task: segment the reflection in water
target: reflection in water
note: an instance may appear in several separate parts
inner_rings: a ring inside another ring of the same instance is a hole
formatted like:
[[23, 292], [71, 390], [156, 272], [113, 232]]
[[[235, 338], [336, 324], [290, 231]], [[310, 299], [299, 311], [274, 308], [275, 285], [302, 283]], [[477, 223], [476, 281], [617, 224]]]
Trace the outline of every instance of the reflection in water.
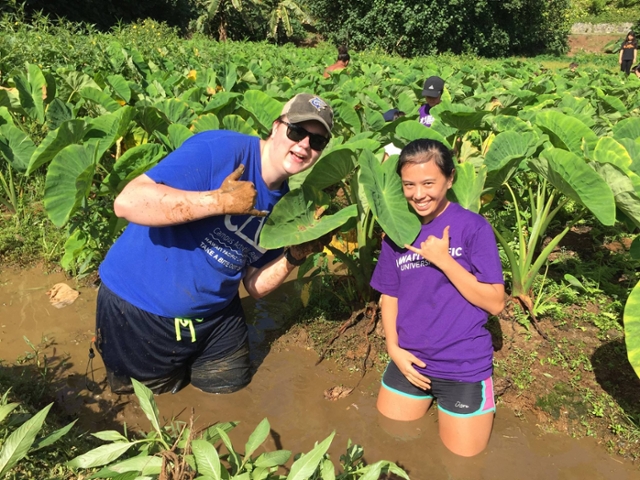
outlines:
[[[265, 299], [256, 301], [245, 296], [242, 301], [251, 325], [252, 345], [255, 352], [262, 352], [256, 359], [257, 371], [251, 384], [241, 391], [226, 395], [205, 394], [190, 386], [174, 395], [167, 394], [156, 397], [161, 415], [168, 422], [173, 416], [185, 421], [194, 408], [198, 428], [221, 421], [240, 420], [240, 425], [230, 434], [233, 442], [240, 451], [257, 424], [267, 416], [273, 432], [259, 452], [281, 448], [296, 452], [309, 451], [316, 441], [324, 439], [334, 430], [336, 435], [329, 453], [335, 465], [350, 440], [363, 446], [367, 462], [372, 463], [381, 459], [395, 461], [409, 472], [412, 480], [517, 480], [521, 479], [560, 480], [640, 480], [640, 471], [631, 464], [609, 456], [593, 439], [576, 440], [561, 434], [542, 434], [532, 418], [517, 419], [509, 409], [499, 404], [492, 437], [488, 449], [472, 459], [456, 457], [443, 446], [438, 437], [436, 413], [430, 413], [420, 420], [402, 425], [391, 425], [377, 412], [375, 405], [381, 372], [369, 372], [351, 396], [333, 403], [323, 399], [323, 390], [336, 385], [353, 385], [359, 376], [341, 372], [328, 360], [314, 367], [318, 354], [302, 349], [274, 352], [264, 345], [269, 338], [269, 332], [279, 328], [301, 304], [292, 281]], [[45, 293], [52, 285], [65, 280], [61, 274], [46, 276], [37, 269], [18, 272], [0, 272], [0, 357], [9, 362], [29, 350], [22, 337], [26, 335], [34, 343], [44, 336], [54, 341], [55, 355], [52, 350], [46, 354], [64, 363], [64, 368], [51, 368], [64, 376], [59, 383], [59, 405], [84, 423], [81, 428], [112, 429], [125, 420], [130, 428], [150, 428], [135, 399], [113, 395], [104, 386], [104, 370], [99, 356], [94, 359], [94, 372], [99, 388], [91, 392], [86, 389], [85, 375], [89, 342], [93, 334], [96, 291], [81, 288], [81, 295], [73, 305], [58, 310], [51, 306]]]

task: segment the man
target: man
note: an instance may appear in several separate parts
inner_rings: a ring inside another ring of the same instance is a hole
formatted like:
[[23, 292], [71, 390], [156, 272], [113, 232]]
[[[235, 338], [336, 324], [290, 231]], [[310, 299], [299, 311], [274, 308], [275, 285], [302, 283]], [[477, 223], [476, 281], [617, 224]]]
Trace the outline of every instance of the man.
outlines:
[[421, 106], [419, 110], [419, 119], [420, 123], [428, 127], [430, 127], [434, 120], [434, 117], [430, 114], [430, 110], [441, 102], [441, 98], [444, 88], [444, 80], [437, 76], [431, 76], [425, 80], [422, 93], [423, 97], [425, 97], [426, 103]]
[[105, 364], [109, 383], [115, 393], [131, 392], [131, 377], [136, 378], [156, 393], [175, 392], [189, 383], [206, 392], [227, 393], [243, 388], [251, 381], [247, 328], [238, 293], [241, 280], [250, 295], [257, 299], [277, 288], [294, 268], [302, 263], [309, 254], [322, 248], [315, 242], [291, 247], [287, 250], [267, 251], [259, 246], [258, 240], [265, 218], [288, 189], [287, 178], [313, 166], [329, 141], [333, 124], [333, 110], [324, 100], [312, 94], [298, 94], [286, 104], [266, 140], [225, 130], [206, 131], [192, 137], [153, 168], [129, 183], [115, 200], [114, 208], [116, 215], [129, 221], [129, 225], [110, 250], [100, 268], [102, 284], [99, 292], [96, 321], [97, 345]]

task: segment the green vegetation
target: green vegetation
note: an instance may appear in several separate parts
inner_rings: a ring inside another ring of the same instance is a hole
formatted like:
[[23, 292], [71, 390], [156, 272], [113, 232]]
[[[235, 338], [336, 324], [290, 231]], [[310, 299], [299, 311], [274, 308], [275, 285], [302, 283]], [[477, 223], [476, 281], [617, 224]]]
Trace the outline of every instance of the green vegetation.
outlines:
[[80, 5], [72, 6], [63, 0], [31, 0], [21, 7], [16, 0], [9, 0], [0, 7], [0, 11], [23, 12], [29, 18], [45, 13], [53, 19], [59, 17], [73, 21], [83, 21], [104, 30], [146, 18], [167, 23], [185, 33], [205, 33], [220, 40], [230, 39], [259, 41], [268, 40], [280, 43], [289, 40], [300, 42], [307, 40], [311, 31], [336, 44], [344, 44], [357, 49], [374, 48], [387, 52], [410, 56], [448, 52], [476, 54], [493, 57], [502, 57], [510, 55], [559, 54], [566, 51], [569, 27], [569, 0], [553, 0], [529, 2], [518, 0], [430, 0], [426, 1], [408, 0], [358, 0], [339, 4], [325, 0], [306, 0], [298, 2], [291, 0], [144, 0], [106, 1], [86, 0]]
[[625, 22], [637, 23], [640, 19], [640, 2], [637, 0], [571, 0], [571, 5], [569, 15], [573, 22], [598, 23], [620, 23]]
[[[81, 455], [68, 462], [67, 466], [76, 469], [103, 467], [89, 478], [135, 478], [140, 475], [150, 479], [165, 478], [184, 478], [221, 479], [303, 480], [307, 479], [328, 480], [353, 480], [363, 478], [377, 479], [384, 474], [391, 473], [408, 480], [407, 474], [393, 462], [381, 461], [365, 466], [363, 462], [363, 449], [358, 445], [348, 444], [346, 455], [341, 456], [343, 471], [336, 475], [335, 467], [327, 454], [335, 432], [314, 447], [309, 453], [297, 455], [286, 476], [276, 473], [291, 459], [291, 452], [286, 450], [262, 453], [255, 458], [251, 457], [266, 440], [270, 432], [270, 424], [266, 418], [260, 423], [246, 442], [244, 455], [235, 449], [227, 433], [236, 426], [238, 422], [229, 422], [212, 426], [200, 432], [194, 432], [193, 417], [190, 423], [172, 421], [168, 426], [161, 427], [158, 410], [151, 391], [132, 378], [133, 386], [141, 408], [151, 423], [153, 430], [139, 439], [128, 439], [126, 430], [124, 435], [112, 430], [93, 433], [95, 437], [108, 443]], [[220, 441], [229, 453], [220, 457], [214, 445]], [[137, 450], [136, 454], [131, 455], [130, 450]], [[122, 461], [123, 456], [130, 457]]]
[[[635, 397], [614, 381], [621, 366], [630, 367], [621, 374], [628, 386], [637, 379], [626, 358], [638, 369], [638, 241], [614, 254], [603, 246], [630, 243], [640, 225], [640, 83], [617, 73], [615, 57], [581, 57], [579, 70], [543, 67], [549, 56], [536, 60], [491, 60], [447, 55], [406, 59], [370, 51], [353, 54], [349, 69], [324, 79], [321, 72], [336, 54], [331, 45], [309, 50], [263, 43], [215, 42], [197, 34], [184, 41], [174, 29], [150, 20], [116, 27], [111, 33], [62, 21], [54, 24], [37, 15], [33, 24], [5, 16], [0, 29], [0, 231], [0, 253], [4, 261], [35, 258], [58, 262], [74, 276], [91, 275], [124, 225], [113, 215], [112, 200], [129, 180], [148, 169], [192, 135], [208, 129], [224, 128], [265, 136], [285, 101], [298, 92], [311, 91], [326, 97], [336, 111], [334, 137], [314, 168], [291, 180], [291, 193], [277, 205], [261, 240], [265, 246], [278, 246], [312, 239], [337, 230], [332, 259], [325, 252], [312, 257], [299, 271], [310, 275], [311, 307], [314, 317], [335, 317], [376, 298], [368, 285], [383, 228], [398, 244], [412, 241], [416, 227], [393, 174], [395, 157], [381, 164], [384, 144], [402, 145], [419, 137], [436, 138], [454, 149], [459, 163], [452, 197], [467, 208], [486, 214], [498, 235], [510, 293], [522, 303], [511, 305], [506, 317], [516, 334], [510, 356], [496, 359], [496, 376], [508, 377], [523, 396], [541, 375], [558, 386], [532, 400], [529, 406], [557, 415], [580, 394], [587, 407], [576, 414], [584, 434], [595, 434], [593, 419], [606, 419], [608, 432], [630, 444], [640, 433]], [[181, 437], [179, 457], [173, 458], [173, 468], [198, 469], [197, 448], [211, 452], [212, 442], [193, 438], [183, 423], [154, 428], [142, 436], [101, 432], [104, 450], [146, 456], [155, 476], [160, 453]], [[114, 456], [99, 464], [83, 462], [96, 441], [81, 436], [82, 443], [55, 450], [47, 459], [60, 472], [45, 471], [40, 453], [19, 462], [9, 475], [19, 479], [27, 467], [33, 478], [73, 478], [70, 468], [112, 468], [137, 462]], [[416, 122], [423, 79], [437, 73], [447, 81], [443, 103], [432, 110], [437, 120], [429, 130]], [[268, 466], [247, 447], [244, 454], [222, 460], [230, 476]], [[350, 446], [342, 479], [364, 474], [359, 446]], [[33, 388], [15, 399], [33, 414], [43, 408], [44, 394], [35, 395]], [[386, 124], [381, 113], [396, 106], [408, 115]], [[534, 343], [533, 319], [549, 338], [545, 347]], [[140, 391], [145, 413], [155, 415], [152, 398]], [[323, 461], [325, 441], [314, 448], [315, 470]], [[3, 440], [16, 431], [14, 423], [0, 425]], [[11, 383], [0, 383], [3, 392], [13, 386], [4, 404], [20, 390]], [[45, 427], [45, 435], [64, 427], [68, 421]], [[49, 379], [45, 360], [35, 375]], [[260, 424], [251, 443], [262, 438], [265, 425]], [[505, 341], [514, 335], [496, 331], [495, 336]], [[326, 291], [330, 290], [343, 302], [339, 306]], [[392, 469], [384, 462], [369, 467]], [[185, 448], [193, 441], [193, 457]], [[278, 474], [264, 470], [265, 479]]]

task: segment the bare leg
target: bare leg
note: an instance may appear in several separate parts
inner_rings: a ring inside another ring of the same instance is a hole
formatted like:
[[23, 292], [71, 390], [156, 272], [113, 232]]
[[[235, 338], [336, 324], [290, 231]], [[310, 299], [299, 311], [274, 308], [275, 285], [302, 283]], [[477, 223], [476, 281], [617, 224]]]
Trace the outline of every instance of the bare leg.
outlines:
[[468, 417], [458, 417], [450, 415], [442, 411], [438, 411], [438, 416], [439, 430], [440, 436], [445, 446], [452, 452], [458, 455], [466, 457], [470, 457], [478, 454], [486, 448], [491, 434], [494, 417], [494, 412], [490, 412], [480, 415]]
[[377, 403], [377, 408], [381, 414], [393, 420], [406, 421], [416, 420], [425, 415], [432, 402], [432, 398], [418, 399], [410, 398], [391, 391], [381, 386], [378, 396]]

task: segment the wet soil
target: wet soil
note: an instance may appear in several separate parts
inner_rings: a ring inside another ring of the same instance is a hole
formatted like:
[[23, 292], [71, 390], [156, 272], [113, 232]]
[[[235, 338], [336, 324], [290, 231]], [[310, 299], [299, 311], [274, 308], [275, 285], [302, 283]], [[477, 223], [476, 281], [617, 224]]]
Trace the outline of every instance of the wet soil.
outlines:
[[[252, 346], [257, 371], [252, 382], [245, 390], [229, 395], [208, 395], [190, 386], [173, 395], [167, 394], [155, 397], [161, 414], [167, 421], [175, 417], [187, 421], [193, 408], [198, 426], [204, 427], [215, 422], [237, 420], [242, 423], [231, 433], [232, 442], [241, 450], [253, 428], [267, 416], [273, 430], [263, 449], [285, 448], [297, 452], [310, 450], [316, 442], [337, 431], [330, 452], [336, 466], [350, 439], [363, 446], [366, 460], [372, 462], [382, 459], [395, 461], [409, 472], [412, 479], [577, 479], [639, 479], [640, 471], [629, 461], [611, 456], [592, 438], [577, 440], [561, 433], [546, 433], [536, 404], [524, 394], [508, 387], [498, 403], [498, 412], [491, 441], [486, 451], [471, 459], [455, 458], [438, 440], [436, 415], [432, 412], [417, 422], [402, 423], [385, 421], [375, 410], [375, 401], [379, 386], [380, 368], [385, 359], [380, 340], [373, 340], [367, 374], [361, 379], [362, 361], [357, 339], [367, 322], [361, 322], [336, 341], [336, 349], [352, 335], [352, 347], [316, 366], [318, 346], [337, 328], [336, 322], [324, 322], [325, 335], [298, 325], [281, 335], [281, 328], [299, 296], [291, 281], [267, 299], [259, 301], [243, 298], [243, 305], [251, 323]], [[4, 360], [0, 368], [17, 373], [16, 359], [34, 355], [34, 351], [24, 340], [23, 335], [36, 347], [38, 360], [43, 364], [46, 354], [47, 374], [57, 389], [57, 408], [66, 412], [69, 417], [80, 417], [81, 429], [121, 428], [123, 421], [131, 428], [150, 428], [133, 397], [112, 395], [105, 384], [103, 366], [98, 355], [89, 365], [88, 351], [93, 334], [96, 288], [79, 287], [59, 273], [45, 275], [39, 267], [18, 271], [0, 270], [0, 357]], [[61, 281], [79, 290], [80, 296], [73, 304], [59, 309], [52, 306], [45, 292]], [[335, 402], [324, 399], [325, 390], [337, 386], [356, 386], [352, 394]], [[517, 336], [508, 337], [512, 324], [506, 319], [499, 323], [506, 334], [502, 349], [505, 355], [513, 355]]]

